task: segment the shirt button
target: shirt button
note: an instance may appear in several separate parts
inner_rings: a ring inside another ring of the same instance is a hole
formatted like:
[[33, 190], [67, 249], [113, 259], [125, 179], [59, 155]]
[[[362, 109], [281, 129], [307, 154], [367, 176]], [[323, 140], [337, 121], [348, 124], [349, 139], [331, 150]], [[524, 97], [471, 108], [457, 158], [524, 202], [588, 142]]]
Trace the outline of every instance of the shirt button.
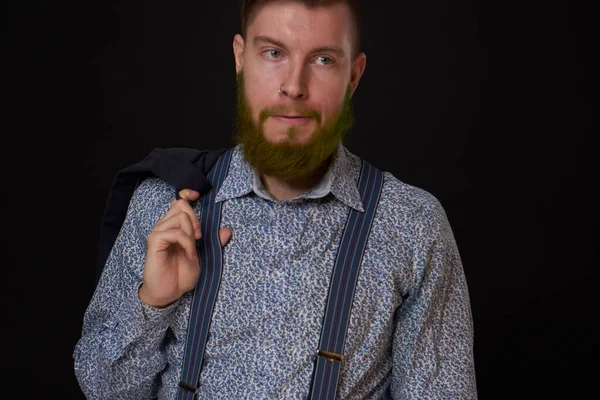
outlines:
[[273, 347], [274, 344], [272, 340], [271, 339], [267, 339], [263, 341], [263, 349], [266, 350], [267, 350]]
[[274, 271], [273, 271], [272, 275], [275, 280], [279, 280], [279, 279], [281, 276], [281, 272], [277, 270], [276, 270]]

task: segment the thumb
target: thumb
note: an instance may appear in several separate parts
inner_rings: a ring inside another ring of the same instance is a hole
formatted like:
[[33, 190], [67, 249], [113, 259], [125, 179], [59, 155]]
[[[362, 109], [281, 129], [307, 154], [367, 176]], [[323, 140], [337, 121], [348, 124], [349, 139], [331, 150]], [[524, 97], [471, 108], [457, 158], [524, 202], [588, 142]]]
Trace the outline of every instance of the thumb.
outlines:
[[224, 227], [225, 228], [221, 228], [219, 232], [219, 236], [221, 244], [223, 247], [227, 244], [230, 239], [232, 235], [232, 232], [230, 228]]
[[194, 201], [199, 198], [200, 195], [199, 192], [189, 189], [182, 189], [179, 193], [179, 197], [189, 202]]

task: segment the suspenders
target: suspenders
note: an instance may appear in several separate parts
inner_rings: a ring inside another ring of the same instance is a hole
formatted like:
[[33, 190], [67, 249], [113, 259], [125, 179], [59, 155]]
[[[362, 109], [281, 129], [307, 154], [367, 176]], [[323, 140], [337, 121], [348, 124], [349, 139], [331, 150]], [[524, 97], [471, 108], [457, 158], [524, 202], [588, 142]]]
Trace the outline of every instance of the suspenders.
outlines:
[[345, 339], [351, 311], [355, 288], [367, 240], [379, 199], [383, 182], [383, 174], [364, 160], [358, 187], [365, 207], [364, 214], [352, 208], [348, 216], [333, 270], [323, 324], [310, 395], [310, 399], [335, 399], [338, 381], [342, 362]]
[[202, 197], [202, 204], [200, 220], [203, 237], [198, 243], [202, 272], [194, 290], [189, 318], [181, 381], [176, 400], [194, 400], [199, 380], [201, 367], [212, 314], [221, 278], [222, 268], [222, 248], [218, 235], [221, 213], [221, 202], [215, 203], [216, 195], [228, 171], [232, 150], [227, 150], [217, 161], [208, 174], [208, 178], [212, 183], [213, 189]]
[[[363, 160], [358, 188], [365, 206], [365, 212], [350, 209], [333, 270], [319, 345], [310, 393], [310, 400], [335, 398], [341, 366], [345, 340], [355, 288], [364, 251], [383, 185], [383, 173]], [[203, 271], [194, 291], [191, 306], [181, 379], [176, 400], [195, 400], [197, 392], [204, 352], [212, 314], [221, 278], [222, 266], [222, 249], [218, 235], [221, 211], [221, 204], [213, 201], [227, 173], [232, 151], [228, 150], [219, 159], [210, 171], [208, 177], [214, 188], [202, 198], [202, 207], [200, 220], [203, 237], [199, 242], [200, 259]]]

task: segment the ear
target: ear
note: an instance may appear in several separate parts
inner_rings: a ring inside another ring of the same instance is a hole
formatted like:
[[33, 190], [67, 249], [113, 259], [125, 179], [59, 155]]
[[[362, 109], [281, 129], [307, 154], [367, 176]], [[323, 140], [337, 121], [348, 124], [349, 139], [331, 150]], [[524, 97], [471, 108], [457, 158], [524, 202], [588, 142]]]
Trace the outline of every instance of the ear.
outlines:
[[235, 60], [236, 74], [240, 73], [243, 67], [244, 55], [244, 49], [245, 43], [243, 37], [239, 34], [235, 34], [233, 42], [233, 48], [234, 56]]
[[366, 53], [360, 52], [355, 58], [353, 62], [352, 61], [350, 83], [352, 90], [352, 94], [356, 90], [366, 67]]

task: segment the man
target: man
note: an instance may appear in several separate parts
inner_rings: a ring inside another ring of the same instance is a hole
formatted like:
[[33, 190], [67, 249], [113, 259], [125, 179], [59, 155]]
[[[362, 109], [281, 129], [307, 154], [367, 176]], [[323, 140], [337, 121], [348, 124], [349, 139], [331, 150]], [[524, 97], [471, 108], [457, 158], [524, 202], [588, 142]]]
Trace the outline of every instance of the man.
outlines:
[[[215, 202], [221, 204], [220, 234], [223, 265], [198, 382], [188, 383], [201, 399], [266, 399], [323, 398], [312, 391], [316, 361], [326, 353], [317, 354], [332, 272], [349, 212], [366, 213], [357, 185], [362, 162], [342, 145], [343, 136], [352, 124], [351, 98], [366, 67], [366, 55], [359, 51], [359, 16], [355, 1], [277, 1], [245, 1], [242, 7], [242, 35], [234, 36], [233, 45], [238, 82], [238, 123], [227, 176], [217, 190]], [[330, 362], [340, 362], [339, 378], [334, 382], [337, 399], [472, 399], [477, 398], [472, 351], [473, 337], [468, 290], [457, 248], [443, 208], [433, 196], [386, 173], [357, 277], [342, 354], [326, 355]], [[76, 378], [89, 399], [175, 399], [179, 390], [193, 289], [207, 267], [199, 262], [196, 246], [202, 235], [196, 192], [184, 189], [175, 200], [176, 189], [159, 178], [148, 178], [137, 188], [131, 200], [123, 227], [111, 252], [84, 320], [83, 334], [74, 351]]]

